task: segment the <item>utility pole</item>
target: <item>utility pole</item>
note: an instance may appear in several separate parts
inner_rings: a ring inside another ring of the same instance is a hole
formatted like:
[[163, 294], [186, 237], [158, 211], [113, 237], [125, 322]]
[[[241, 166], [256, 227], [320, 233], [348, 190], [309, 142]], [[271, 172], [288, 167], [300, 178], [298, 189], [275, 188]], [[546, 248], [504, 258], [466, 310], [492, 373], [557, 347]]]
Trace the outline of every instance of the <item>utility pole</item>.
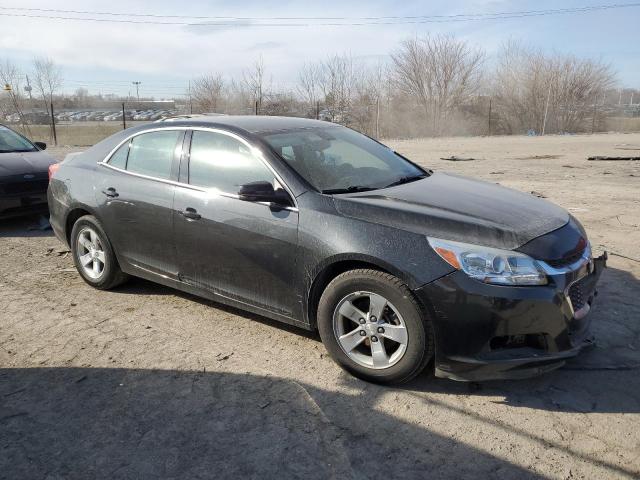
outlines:
[[30, 101], [31, 99], [32, 101], [32, 88], [29, 81], [28, 75], [26, 75], [26, 81], [27, 85], [24, 88], [24, 90], [28, 93]]
[[595, 130], [595, 126], [597, 114], [597, 96], [596, 99], [594, 101], [594, 108], [593, 112], [592, 125], [591, 134], [593, 134]]
[[143, 82], [139, 81], [133, 81], [132, 84], [135, 85], [136, 89], [137, 100], [139, 104], [140, 101], [139, 92], [139, 85]]
[[543, 122], [541, 136], [544, 136], [546, 127], [546, 125], [548, 110], [550, 100], [551, 88], [551, 82], [549, 82], [549, 86], [547, 98], [545, 108], [545, 110]]
[[193, 114], [193, 107], [191, 89], [191, 81], [189, 81], [188, 86], [189, 105], [190, 110], [190, 114]]
[[491, 116], [492, 110], [492, 99], [493, 98], [489, 97], [489, 102], [488, 121], [488, 136], [491, 136], [492, 134]]
[[379, 97], [377, 97], [376, 102], [376, 139], [380, 138], [379, 126], [380, 108], [380, 101]]
[[52, 132], [55, 147], [56, 146], [58, 145], [57, 140], [57, 136], [55, 122], [55, 117], [54, 113], [53, 102], [50, 103], [51, 122]]

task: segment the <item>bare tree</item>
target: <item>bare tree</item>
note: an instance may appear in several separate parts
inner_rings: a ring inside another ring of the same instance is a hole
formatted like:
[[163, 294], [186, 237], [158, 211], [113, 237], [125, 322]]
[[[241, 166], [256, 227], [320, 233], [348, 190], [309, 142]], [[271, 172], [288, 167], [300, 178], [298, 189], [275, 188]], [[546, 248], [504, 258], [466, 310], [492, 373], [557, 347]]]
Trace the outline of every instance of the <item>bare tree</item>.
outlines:
[[552, 60], [552, 68], [554, 72], [552, 87], [552, 100], [556, 132], [575, 132], [585, 127], [585, 120], [592, 114], [593, 106], [602, 95], [604, 91], [615, 83], [615, 76], [609, 65], [590, 60], [581, 60], [571, 56], [558, 56]]
[[43, 57], [33, 59], [33, 69], [35, 86], [43, 102], [46, 112], [50, 115], [50, 105], [52, 104], [54, 96], [62, 86], [63, 80], [61, 70], [52, 59]]
[[317, 104], [320, 100], [322, 93], [320, 86], [322, 70], [319, 64], [315, 63], [306, 63], [303, 66], [298, 75], [298, 79], [297, 92], [304, 102], [308, 104], [311, 109], [315, 109]]
[[465, 42], [448, 35], [430, 36], [405, 40], [397, 51], [391, 56], [394, 67], [395, 82], [398, 88], [421, 105], [427, 118], [431, 118], [433, 133], [438, 134], [443, 131], [443, 124], [452, 111], [477, 92], [480, 86], [484, 53], [471, 47]]
[[83, 87], [80, 87], [75, 90], [74, 94], [74, 98], [76, 103], [78, 107], [87, 107], [88, 105], [89, 93], [88, 89], [87, 89]]
[[375, 67], [370, 67], [361, 62], [355, 61], [350, 54], [337, 54], [330, 56], [321, 62], [305, 64], [299, 72], [297, 90], [300, 99], [310, 107], [315, 109], [317, 102], [323, 103], [322, 118], [333, 122], [351, 126], [360, 131], [373, 135], [380, 131], [377, 124], [379, 104], [388, 82], [387, 70], [380, 64]]
[[216, 112], [220, 109], [225, 93], [225, 83], [221, 74], [208, 74], [195, 79], [191, 82], [191, 94], [192, 100], [199, 112]]
[[518, 133], [530, 130], [538, 132], [559, 132], [584, 130], [586, 118], [593, 115], [593, 106], [606, 90], [615, 83], [615, 76], [608, 65], [590, 60], [582, 60], [570, 55], [554, 54], [550, 55], [516, 42], [507, 42], [500, 53], [493, 81], [493, 96], [495, 97], [502, 127], [506, 133]]
[[355, 66], [352, 56], [347, 54], [335, 55], [328, 58], [320, 64], [321, 72], [319, 78], [319, 86], [323, 96], [326, 109], [330, 121], [338, 123], [349, 124], [349, 117], [353, 99], [356, 89], [356, 83]]
[[2, 107], [5, 112], [12, 111], [18, 115], [24, 133], [31, 135], [31, 133], [24, 116], [24, 107], [25, 99], [21, 92], [21, 73], [14, 64], [7, 60], [0, 62], [0, 80], [8, 94], [9, 104]]
[[262, 107], [266, 94], [266, 82], [264, 61], [261, 55], [254, 63], [251, 69], [245, 70], [242, 75], [242, 80], [239, 86], [248, 93], [254, 104], [257, 105], [258, 112], [262, 111]]

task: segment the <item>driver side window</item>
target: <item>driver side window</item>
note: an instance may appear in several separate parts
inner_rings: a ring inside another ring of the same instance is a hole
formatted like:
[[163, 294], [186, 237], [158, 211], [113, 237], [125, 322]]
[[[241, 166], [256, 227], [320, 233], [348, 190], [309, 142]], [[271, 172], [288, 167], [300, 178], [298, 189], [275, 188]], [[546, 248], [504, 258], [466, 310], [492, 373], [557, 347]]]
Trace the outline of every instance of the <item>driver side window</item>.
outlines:
[[260, 159], [256, 158], [245, 144], [233, 137], [222, 133], [201, 131], [194, 131], [192, 138], [189, 163], [189, 184], [207, 188], [214, 188], [227, 193], [237, 193], [241, 185], [258, 181], [265, 181], [274, 184], [274, 175]]

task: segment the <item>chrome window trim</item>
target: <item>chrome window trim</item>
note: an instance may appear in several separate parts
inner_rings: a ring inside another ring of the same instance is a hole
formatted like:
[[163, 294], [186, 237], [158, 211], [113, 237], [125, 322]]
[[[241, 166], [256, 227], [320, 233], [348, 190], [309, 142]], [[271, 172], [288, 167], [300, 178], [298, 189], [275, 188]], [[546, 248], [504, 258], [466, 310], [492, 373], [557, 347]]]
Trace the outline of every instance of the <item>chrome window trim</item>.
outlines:
[[262, 162], [273, 175], [278, 182], [287, 192], [295, 205], [291, 207], [273, 204], [268, 202], [251, 202], [294, 212], [299, 212], [296, 199], [288, 185], [265, 158], [261, 150], [253, 146], [243, 138], [235, 133], [214, 127], [190, 126], [169, 126], [149, 129], [133, 133], [120, 142], [107, 154], [103, 160], [97, 162], [98, 165], [104, 167], [123, 173], [147, 180], [155, 181], [171, 185], [211, 194], [230, 198], [239, 199], [237, 194], [222, 191], [218, 189], [201, 187], [182, 182], [150, 176], [133, 172], [110, 165], [109, 162], [114, 153], [123, 145], [137, 136], [148, 133], [163, 131], [200, 131], [217, 133], [229, 136], [237, 140], [247, 147], [255, 158]]

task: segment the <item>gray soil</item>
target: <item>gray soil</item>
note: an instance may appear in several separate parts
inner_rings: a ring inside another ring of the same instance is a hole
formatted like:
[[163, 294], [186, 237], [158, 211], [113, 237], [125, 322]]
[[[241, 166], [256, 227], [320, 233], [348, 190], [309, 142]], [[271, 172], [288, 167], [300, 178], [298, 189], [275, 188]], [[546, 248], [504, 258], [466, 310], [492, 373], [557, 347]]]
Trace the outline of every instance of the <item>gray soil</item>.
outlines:
[[[318, 336], [137, 279], [109, 293], [93, 290], [81, 280], [66, 249], [47, 231], [33, 230], [36, 219], [5, 221], [0, 226], [0, 478], [84, 479], [89, 478], [514, 478], [639, 478], [640, 466], [640, 163], [586, 161], [588, 155], [620, 155], [620, 148], [640, 148], [640, 134], [534, 138], [518, 137], [393, 141], [388, 143], [425, 166], [478, 177], [529, 192], [535, 191], [568, 209], [585, 224], [596, 250], [614, 253], [601, 279], [600, 294], [591, 315], [598, 345], [560, 370], [529, 380], [470, 384], [434, 379], [429, 370], [407, 385], [391, 388], [368, 384], [346, 375], [329, 359]], [[440, 159], [452, 156], [478, 159], [461, 163]], [[51, 150], [63, 157], [66, 149]]]

